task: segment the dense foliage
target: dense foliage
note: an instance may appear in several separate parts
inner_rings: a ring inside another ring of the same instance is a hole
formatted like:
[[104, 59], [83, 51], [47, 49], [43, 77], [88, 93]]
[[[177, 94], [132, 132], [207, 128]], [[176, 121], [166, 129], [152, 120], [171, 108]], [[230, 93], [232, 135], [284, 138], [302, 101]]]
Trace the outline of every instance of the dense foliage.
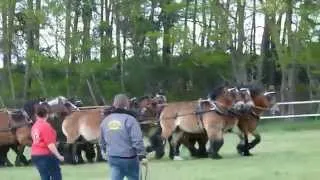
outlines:
[[88, 104], [96, 104], [109, 103], [114, 94], [123, 91], [135, 96], [153, 93], [162, 89], [173, 99], [177, 100], [198, 98], [205, 95], [212, 87], [225, 81], [232, 83], [263, 83], [266, 87], [273, 85], [281, 94], [281, 100], [290, 100], [320, 98], [319, 48], [320, 44], [319, 18], [320, 5], [318, 1], [306, 0], [301, 1], [283, 0], [134, 0], [1, 0], [0, 5], [1, 19], [0, 44], [3, 67], [0, 71], [0, 101], [7, 105], [19, 104], [28, 99], [37, 97], [62, 95], [70, 97], [80, 97]]

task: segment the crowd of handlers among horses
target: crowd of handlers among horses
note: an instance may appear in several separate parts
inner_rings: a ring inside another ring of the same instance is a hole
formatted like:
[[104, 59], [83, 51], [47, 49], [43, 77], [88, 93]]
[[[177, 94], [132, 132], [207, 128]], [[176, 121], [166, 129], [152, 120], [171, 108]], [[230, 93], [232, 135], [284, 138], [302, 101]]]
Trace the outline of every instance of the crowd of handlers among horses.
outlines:
[[[248, 86], [234, 87], [225, 85], [214, 88], [206, 98], [191, 101], [175, 102], [167, 102], [166, 97], [162, 94], [157, 94], [153, 97], [145, 96], [138, 98], [132, 98], [130, 108], [132, 115], [136, 117], [140, 123], [143, 134], [149, 141], [149, 146], [145, 147], [148, 153], [155, 152], [155, 158], [159, 159], [163, 157], [165, 153], [165, 145], [169, 143], [169, 158], [176, 160], [183, 160], [180, 156], [180, 146], [183, 145], [187, 147], [193, 157], [199, 158], [210, 157], [208, 158], [218, 159], [222, 158], [219, 152], [224, 143], [224, 134], [228, 132], [236, 134], [239, 138], [239, 143], [235, 148], [240, 155], [245, 156], [250, 156], [250, 150], [256, 146], [261, 140], [260, 134], [257, 130], [259, 119], [263, 112], [268, 111], [272, 104], [275, 92], [267, 92], [259, 86], [253, 85]], [[50, 111], [50, 116], [49, 121], [56, 130], [58, 135], [59, 149], [65, 158], [65, 163], [76, 164], [85, 162], [82, 156], [82, 151], [84, 151], [87, 162], [104, 161], [100, 151], [98, 141], [100, 134], [100, 123], [106, 116], [114, 111], [113, 106], [102, 106], [87, 108], [82, 107], [79, 102], [59, 96], [51, 100], [41, 99], [27, 102], [21, 109], [2, 109], [0, 112], [0, 167], [13, 165], [8, 158], [8, 153], [11, 148], [17, 154], [15, 162], [15, 166], [27, 165], [31, 162], [23, 154], [26, 146], [30, 146], [32, 142], [30, 135], [31, 127], [35, 120], [34, 113], [37, 105], [45, 103], [48, 107]], [[249, 135], [255, 137], [250, 143], [248, 139]]]

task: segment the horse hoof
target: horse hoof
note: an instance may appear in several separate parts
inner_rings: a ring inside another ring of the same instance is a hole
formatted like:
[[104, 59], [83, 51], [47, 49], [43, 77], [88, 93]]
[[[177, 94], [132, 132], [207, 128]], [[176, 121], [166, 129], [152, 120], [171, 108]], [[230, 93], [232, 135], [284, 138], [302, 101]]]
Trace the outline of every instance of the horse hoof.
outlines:
[[200, 158], [208, 158], [208, 154], [201, 154], [196, 157]]
[[253, 155], [249, 152], [245, 152], [244, 154], [243, 152], [243, 156], [251, 156]]
[[215, 154], [210, 157], [213, 159], [222, 159], [222, 156], [218, 154]]
[[155, 157], [156, 159], [160, 159], [164, 156], [165, 152], [156, 152]]
[[244, 153], [244, 145], [242, 144], [238, 144], [237, 146], [237, 150], [238, 154], [243, 155]]
[[13, 164], [5, 164], [6, 167], [13, 167]]
[[146, 152], [149, 153], [153, 151], [153, 148], [150, 146], [149, 145], [146, 149]]
[[182, 157], [178, 156], [174, 156], [173, 160], [175, 161], [179, 161], [184, 160]]

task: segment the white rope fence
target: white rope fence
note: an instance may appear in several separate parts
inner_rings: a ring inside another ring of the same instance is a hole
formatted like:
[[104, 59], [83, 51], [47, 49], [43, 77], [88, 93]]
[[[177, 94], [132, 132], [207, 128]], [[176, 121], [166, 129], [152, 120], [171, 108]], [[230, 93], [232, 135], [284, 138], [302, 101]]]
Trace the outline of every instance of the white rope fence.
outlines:
[[309, 104], [320, 103], [320, 100], [315, 100], [311, 101], [300, 101], [286, 102], [281, 102], [275, 104], [281, 105], [285, 105], [300, 104]]
[[[271, 116], [262, 116], [261, 119], [274, 119], [289, 118], [293, 118], [310, 117], [319, 117], [320, 115], [320, 113], [315, 113], [313, 114], [293, 114], [287, 115]], [[320, 102], [320, 100], [313, 100], [311, 101], [299, 101], [285, 102], [281, 102], [275, 103], [278, 105], [290, 105], [313, 104], [319, 104]]]

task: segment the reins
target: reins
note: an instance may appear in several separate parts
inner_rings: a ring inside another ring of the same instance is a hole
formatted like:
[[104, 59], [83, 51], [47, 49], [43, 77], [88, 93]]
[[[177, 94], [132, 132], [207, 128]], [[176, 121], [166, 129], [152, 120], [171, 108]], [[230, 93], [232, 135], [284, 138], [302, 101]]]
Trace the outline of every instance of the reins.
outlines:
[[[148, 164], [144, 165], [140, 164], [139, 173], [139, 179], [142, 180], [147, 180], [149, 175], [149, 165]], [[143, 165], [145, 168], [145, 172], [143, 177], [143, 167], [142, 169]]]

